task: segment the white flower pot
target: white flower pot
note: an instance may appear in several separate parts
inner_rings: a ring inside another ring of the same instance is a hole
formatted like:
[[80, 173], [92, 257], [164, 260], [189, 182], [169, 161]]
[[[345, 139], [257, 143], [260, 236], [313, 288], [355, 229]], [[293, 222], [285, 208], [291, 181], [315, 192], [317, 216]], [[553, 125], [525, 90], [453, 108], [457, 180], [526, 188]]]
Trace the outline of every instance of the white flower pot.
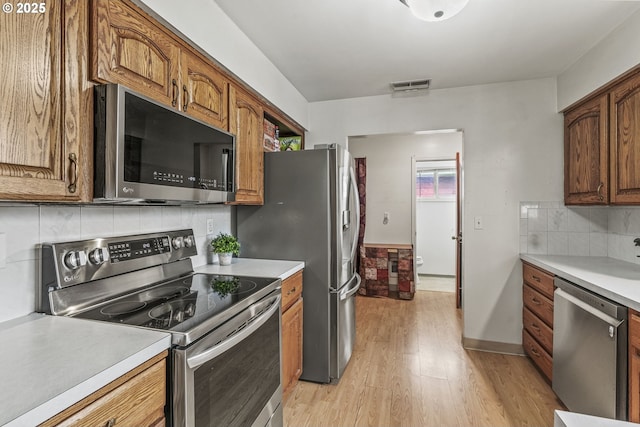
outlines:
[[232, 260], [232, 253], [219, 253], [218, 256], [220, 265], [230, 265]]

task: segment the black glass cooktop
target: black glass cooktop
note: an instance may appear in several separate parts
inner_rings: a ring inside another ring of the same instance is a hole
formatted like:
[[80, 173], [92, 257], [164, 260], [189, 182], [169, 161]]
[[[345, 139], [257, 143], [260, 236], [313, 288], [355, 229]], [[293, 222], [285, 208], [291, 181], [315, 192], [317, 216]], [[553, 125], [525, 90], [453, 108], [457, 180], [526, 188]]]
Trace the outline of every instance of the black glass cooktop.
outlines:
[[259, 300], [277, 288], [279, 279], [241, 276], [202, 274], [195, 274], [157, 285], [103, 304], [90, 310], [77, 314], [75, 317], [119, 323], [168, 331], [179, 334], [188, 333], [202, 323], [218, 317], [221, 323], [234, 315], [233, 308], [237, 306], [239, 310]]

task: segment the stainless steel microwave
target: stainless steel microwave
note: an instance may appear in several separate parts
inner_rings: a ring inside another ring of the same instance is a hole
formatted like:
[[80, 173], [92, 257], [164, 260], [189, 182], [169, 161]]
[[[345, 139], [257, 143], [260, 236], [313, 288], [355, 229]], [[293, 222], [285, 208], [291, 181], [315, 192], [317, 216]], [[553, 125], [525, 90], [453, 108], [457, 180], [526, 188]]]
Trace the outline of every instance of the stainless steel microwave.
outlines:
[[223, 203], [234, 200], [235, 182], [235, 136], [213, 127], [173, 109], [168, 108], [121, 85], [109, 84], [95, 86], [94, 202], [145, 204]]

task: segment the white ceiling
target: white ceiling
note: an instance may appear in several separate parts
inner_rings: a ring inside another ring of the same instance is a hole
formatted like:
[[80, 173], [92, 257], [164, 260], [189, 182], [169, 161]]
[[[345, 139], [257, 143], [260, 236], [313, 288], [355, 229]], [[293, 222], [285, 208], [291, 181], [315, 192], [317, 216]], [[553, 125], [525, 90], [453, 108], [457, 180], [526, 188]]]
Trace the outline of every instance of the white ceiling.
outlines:
[[640, 0], [470, 0], [468, 6], [459, 14], [447, 21], [432, 23], [420, 21], [398, 0], [215, 0], [222, 9], [310, 102], [390, 93], [389, 82], [431, 78], [431, 88], [443, 88], [557, 76], [640, 8]]

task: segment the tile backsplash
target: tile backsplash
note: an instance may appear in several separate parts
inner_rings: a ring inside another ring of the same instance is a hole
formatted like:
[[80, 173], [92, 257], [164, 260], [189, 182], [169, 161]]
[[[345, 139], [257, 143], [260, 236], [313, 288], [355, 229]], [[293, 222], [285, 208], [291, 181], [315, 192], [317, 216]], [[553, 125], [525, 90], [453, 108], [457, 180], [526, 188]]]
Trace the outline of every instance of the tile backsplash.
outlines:
[[214, 219], [214, 235], [221, 231], [231, 232], [231, 207], [223, 205], [185, 206], [112, 206], [44, 205], [15, 205], [11, 206], [0, 206], [0, 322], [24, 315], [34, 311], [39, 258], [37, 245], [42, 242], [66, 241], [177, 229], [192, 227], [198, 248], [198, 255], [192, 258], [194, 266], [204, 265], [207, 260], [207, 246], [209, 237], [206, 232], [206, 219]]
[[530, 254], [553, 255], [604, 256], [640, 264], [640, 247], [635, 246], [634, 239], [640, 237], [640, 207], [630, 206], [573, 206], [567, 207], [561, 202], [520, 202], [520, 252]]

